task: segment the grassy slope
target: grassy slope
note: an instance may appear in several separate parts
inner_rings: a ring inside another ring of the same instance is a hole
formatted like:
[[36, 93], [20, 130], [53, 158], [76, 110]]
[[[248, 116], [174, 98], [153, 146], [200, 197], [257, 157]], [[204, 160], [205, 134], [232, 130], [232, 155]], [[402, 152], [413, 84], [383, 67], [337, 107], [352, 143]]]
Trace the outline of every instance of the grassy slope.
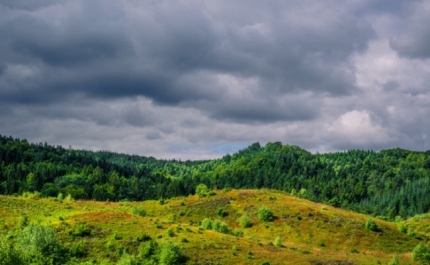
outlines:
[[[184, 253], [189, 259], [187, 264], [260, 264], [265, 261], [275, 264], [380, 264], [388, 264], [394, 252], [399, 254], [401, 264], [414, 264], [410, 259], [412, 248], [419, 243], [419, 239], [401, 233], [393, 223], [375, 220], [381, 231], [373, 232], [365, 229], [364, 225], [368, 216], [327, 206], [290, 196], [285, 193], [271, 190], [233, 190], [226, 193], [218, 191], [217, 195], [205, 198], [194, 196], [169, 200], [163, 206], [157, 201], [111, 203], [107, 202], [81, 201], [67, 201], [59, 202], [51, 199], [31, 199], [0, 196], [0, 233], [4, 234], [18, 226], [20, 216], [25, 213], [31, 221], [57, 227], [59, 237], [64, 244], [70, 247], [84, 241], [89, 254], [82, 261], [92, 258], [117, 260], [118, 256], [115, 250], [123, 246], [128, 252], [136, 253], [139, 243], [136, 239], [145, 232], [160, 243], [168, 241], [178, 243]], [[225, 221], [233, 231], [238, 228], [245, 232], [243, 237], [238, 237], [213, 231], [199, 229], [199, 222], [207, 217]], [[405, 222], [419, 232], [421, 240], [428, 241], [428, 220], [424, 217], [417, 220], [409, 220]], [[256, 217], [257, 210], [264, 205], [272, 209], [276, 217], [273, 222], [260, 222]], [[253, 224], [250, 228], [240, 228], [237, 219], [243, 214], [250, 216]], [[83, 224], [92, 231], [92, 235], [80, 237], [72, 234]], [[147, 212], [147, 216], [143, 217], [132, 215], [130, 210], [134, 207], [143, 207]], [[272, 244], [278, 235], [281, 239], [283, 247], [279, 248]], [[224, 217], [216, 216], [217, 209], [222, 209], [229, 214]], [[328, 263], [335, 260], [346, 260], [352, 263]], [[168, 235], [169, 228], [175, 232], [173, 237]]]

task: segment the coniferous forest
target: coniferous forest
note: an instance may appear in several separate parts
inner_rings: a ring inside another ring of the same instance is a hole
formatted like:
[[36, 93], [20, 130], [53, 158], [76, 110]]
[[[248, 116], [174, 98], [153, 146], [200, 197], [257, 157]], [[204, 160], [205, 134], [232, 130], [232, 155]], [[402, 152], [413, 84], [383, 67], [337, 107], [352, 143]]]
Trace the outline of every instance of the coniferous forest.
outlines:
[[195, 193], [196, 188], [200, 183], [214, 189], [233, 188], [237, 189], [262, 188], [281, 190], [306, 199], [377, 216], [391, 221], [397, 216], [404, 218], [430, 211], [430, 151], [422, 152], [404, 150], [399, 148], [379, 151], [352, 150], [344, 152], [313, 154], [297, 146], [283, 145], [279, 142], [269, 143], [264, 146], [256, 143], [232, 155], [227, 154], [221, 159], [194, 161], [161, 160], [155, 158], [101, 151], [97, 152], [67, 148], [40, 143], [36, 144], [12, 137], [0, 136], [0, 194], [8, 195], [29, 192], [40, 193], [40, 196], [53, 197], [59, 194], [70, 195], [76, 199], [87, 199], [101, 201], [136, 201], [184, 196]]

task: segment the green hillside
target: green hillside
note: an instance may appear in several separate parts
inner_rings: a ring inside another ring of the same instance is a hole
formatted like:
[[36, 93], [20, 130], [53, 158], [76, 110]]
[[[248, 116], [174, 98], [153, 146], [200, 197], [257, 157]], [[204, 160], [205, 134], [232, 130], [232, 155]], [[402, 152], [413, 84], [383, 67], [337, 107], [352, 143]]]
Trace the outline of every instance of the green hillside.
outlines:
[[[102, 202], [64, 198], [39, 198], [27, 192], [24, 196], [0, 196], [0, 232], [1, 236], [0, 257], [5, 257], [5, 249], [16, 254], [31, 249], [33, 241], [28, 241], [24, 247], [20, 243], [26, 234], [38, 227], [52, 227], [59, 247], [42, 249], [44, 259], [41, 264], [53, 261], [57, 264], [262, 264], [389, 264], [394, 254], [398, 255], [400, 264], [419, 264], [412, 261], [412, 250], [421, 242], [428, 242], [430, 215], [395, 223], [372, 218], [368, 216], [312, 202], [277, 191], [264, 189], [262, 190], [222, 190], [210, 191], [210, 195], [202, 197], [196, 195], [166, 200], [149, 200], [141, 202]], [[162, 257], [163, 249], [170, 246], [180, 254], [174, 263], [170, 263]], [[372, 219], [377, 226], [373, 230], [365, 225]], [[56, 255], [60, 255], [63, 259], [59, 261]], [[153, 252], [149, 251], [153, 245]]]

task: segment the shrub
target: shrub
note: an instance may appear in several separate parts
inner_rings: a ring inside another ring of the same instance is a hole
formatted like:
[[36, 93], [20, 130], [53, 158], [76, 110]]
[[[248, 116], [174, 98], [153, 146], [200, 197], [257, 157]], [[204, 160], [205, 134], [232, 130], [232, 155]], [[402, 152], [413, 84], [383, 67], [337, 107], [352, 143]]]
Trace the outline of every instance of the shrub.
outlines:
[[210, 218], [206, 218], [202, 221], [201, 226], [202, 228], [207, 230], [211, 230], [213, 227], [213, 222]]
[[408, 236], [415, 237], [416, 235], [415, 229], [414, 231], [412, 227], [408, 227], [407, 230], [407, 232], [406, 232]]
[[173, 229], [169, 228], [167, 231], [168, 236], [170, 237], [174, 237], [175, 235], [175, 231], [174, 233]]
[[238, 237], [243, 236], [244, 232], [243, 231], [239, 229], [235, 229], [232, 234], [233, 234], [233, 235]]
[[352, 248], [350, 252], [353, 253], [359, 253], [359, 252], [356, 248]]
[[430, 250], [425, 244], [421, 243], [419, 243], [414, 249], [412, 255], [413, 260], [418, 262], [420, 265], [430, 264]]
[[85, 248], [85, 244], [84, 242], [80, 242], [74, 245], [70, 248], [70, 255], [71, 257], [75, 257], [79, 258], [87, 256], [87, 250]]
[[86, 225], [82, 224], [78, 225], [75, 229], [73, 233], [73, 235], [83, 237], [92, 235], [91, 234], [91, 229], [87, 228]]
[[27, 264], [24, 259], [23, 254], [18, 250], [12, 247], [11, 243], [4, 237], [0, 237], [0, 265], [8, 265], [12, 264], [21, 265]]
[[150, 240], [140, 244], [139, 247], [138, 252], [138, 256], [141, 258], [148, 258], [153, 255], [154, 255], [158, 246], [157, 242], [154, 240], [152, 239]]
[[231, 231], [230, 230], [228, 226], [225, 222], [222, 222], [218, 220], [215, 220], [213, 223], [212, 228], [213, 226], [213, 230], [218, 232], [227, 234]]
[[131, 211], [133, 215], [141, 216], [142, 217], [146, 216], [146, 211], [141, 207], [133, 207]]
[[22, 228], [27, 226], [29, 222], [28, 217], [25, 215], [21, 215], [19, 221], [20, 228], [21, 226]]
[[377, 231], [378, 229], [378, 228], [376, 224], [372, 219], [368, 219], [365, 224], [365, 228], [372, 231]]
[[148, 241], [152, 238], [148, 235], [148, 234], [144, 232], [142, 235], [137, 237], [137, 241], [141, 242]]
[[238, 220], [239, 225], [243, 228], [246, 228], [251, 227], [252, 223], [251, 224], [251, 219], [246, 215], [242, 215]]
[[274, 244], [276, 247], [282, 247], [282, 242], [280, 237], [278, 235], [275, 239]]
[[404, 224], [400, 223], [396, 223], [397, 227], [399, 231], [406, 234], [407, 232], [407, 228]]
[[209, 195], [209, 191], [208, 187], [204, 184], [199, 184], [198, 186], [197, 184], [196, 190], [196, 194], [200, 197], [205, 197]]
[[265, 206], [263, 206], [258, 210], [257, 215], [258, 219], [261, 221], [265, 222], [269, 221], [273, 221], [274, 217], [273, 213], [271, 209]]
[[17, 244], [24, 254], [26, 259], [33, 261], [37, 264], [39, 263], [44, 264], [62, 264], [66, 263], [66, 254], [67, 250], [62, 246], [58, 242], [55, 237], [55, 230], [51, 227], [46, 227], [39, 225], [30, 225], [24, 229], [17, 239]]
[[226, 217], [228, 214], [228, 212], [227, 212], [222, 209], [218, 209], [216, 212], [217, 215], [221, 217]]
[[139, 263], [136, 258], [136, 257], [132, 255], [125, 253], [127, 254], [122, 255], [120, 259], [116, 264], [117, 265], [139, 265]]
[[159, 264], [162, 265], [173, 265], [180, 264], [183, 259], [183, 256], [180, 250], [178, 245], [169, 243], [160, 246], [159, 255], [158, 254]]

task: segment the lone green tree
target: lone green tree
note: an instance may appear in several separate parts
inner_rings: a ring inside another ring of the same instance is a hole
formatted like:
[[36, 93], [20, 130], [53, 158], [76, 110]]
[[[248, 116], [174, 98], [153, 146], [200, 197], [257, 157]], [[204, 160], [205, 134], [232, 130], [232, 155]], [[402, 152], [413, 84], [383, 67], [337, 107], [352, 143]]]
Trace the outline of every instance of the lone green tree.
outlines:
[[208, 196], [209, 192], [209, 190], [207, 186], [205, 184], [201, 183], [202, 184], [197, 185], [196, 190], [196, 194], [200, 197], [204, 197]]

